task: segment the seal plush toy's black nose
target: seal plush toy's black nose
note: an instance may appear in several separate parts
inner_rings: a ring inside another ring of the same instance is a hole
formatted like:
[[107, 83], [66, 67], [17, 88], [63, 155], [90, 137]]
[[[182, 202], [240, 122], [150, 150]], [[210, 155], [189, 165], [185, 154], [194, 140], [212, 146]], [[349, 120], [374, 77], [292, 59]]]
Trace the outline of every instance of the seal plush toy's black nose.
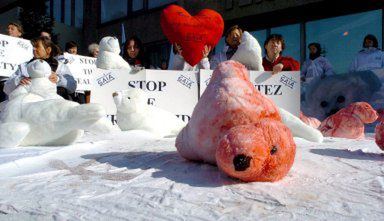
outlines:
[[248, 168], [249, 168], [252, 157], [247, 156], [243, 154], [239, 154], [238, 156], [237, 154], [233, 160], [233, 163], [236, 171], [244, 171]]

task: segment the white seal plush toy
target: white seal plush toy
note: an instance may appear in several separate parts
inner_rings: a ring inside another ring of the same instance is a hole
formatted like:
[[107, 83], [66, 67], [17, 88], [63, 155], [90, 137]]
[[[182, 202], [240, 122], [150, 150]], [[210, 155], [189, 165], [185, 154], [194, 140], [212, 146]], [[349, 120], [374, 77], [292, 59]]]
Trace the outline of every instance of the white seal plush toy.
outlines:
[[119, 55], [120, 51], [120, 47], [119, 44], [118, 39], [114, 37], [107, 36], [103, 38], [102, 39], [99, 44], [99, 52], [98, 56], [96, 60], [96, 64], [97, 68], [106, 69], [127, 69], [131, 70], [131, 69], [128, 63]]
[[246, 31], [244, 31], [242, 35], [242, 37], [240, 45], [239, 45], [237, 50], [231, 59], [239, 62], [245, 66], [248, 70], [263, 71], [264, 71], [264, 69], [262, 65], [262, 50], [260, 46], [258, 41], [252, 35]]
[[[51, 74], [51, 69], [45, 61], [40, 60], [36, 60], [28, 64], [27, 69], [31, 79], [31, 84], [26, 86], [20, 85], [10, 94], [8, 103], [5, 105], [4, 109], [0, 114], [0, 147], [15, 147], [19, 145], [25, 146], [34, 145], [67, 145], [72, 143], [83, 134], [83, 129], [93, 126], [106, 114], [102, 106], [97, 104], [90, 104], [80, 105], [75, 102], [65, 100], [56, 94], [56, 85], [50, 82], [47, 77]], [[104, 125], [99, 126], [104, 127]]]
[[119, 91], [113, 94], [115, 103], [117, 108], [117, 123], [122, 131], [129, 130], [138, 129], [148, 131], [152, 133], [161, 137], [168, 136], [176, 136], [179, 132], [186, 124], [172, 113], [159, 108], [152, 105], [147, 105], [148, 98], [144, 91], [140, 89], [131, 88], [133, 89]]

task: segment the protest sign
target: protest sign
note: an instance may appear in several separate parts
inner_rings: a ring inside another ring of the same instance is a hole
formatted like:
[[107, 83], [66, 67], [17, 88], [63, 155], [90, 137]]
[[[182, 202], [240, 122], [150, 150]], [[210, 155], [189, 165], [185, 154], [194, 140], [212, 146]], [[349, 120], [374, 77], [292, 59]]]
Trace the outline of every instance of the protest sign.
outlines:
[[[331, 75], [324, 78], [318, 77], [314, 78], [309, 82], [305, 82], [302, 87], [301, 102], [301, 106], [302, 110], [305, 115], [317, 118], [321, 121], [352, 103], [363, 101], [369, 103], [372, 107], [380, 112], [384, 111], [384, 69], [377, 69], [343, 74]], [[365, 127], [367, 132], [374, 132], [374, 123]]]
[[155, 70], [146, 70], [146, 85], [145, 89], [147, 93], [151, 100], [149, 102], [154, 105], [165, 110], [172, 112], [185, 122], [188, 122], [190, 118], [194, 108], [197, 103], [198, 99], [198, 87], [197, 76], [198, 72], [194, 71], [177, 71]]
[[[274, 101], [276, 105], [288, 111], [294, 115], [299, 117], [300, 111], [300, 71], [284, 71], [274, 75], [267, 71], [250, 71], [250, 81], [261, 93], [265, 95], [273, 101]], [[212, 74], [213, 70], [200, 70], [200, 96], [202, 95], [208, 84]]]
[[98, 103], [103, 105], [108, 115], [116, 115], [116, 107], [112, 95], [115, 91], [125, 90], [129, 88], [128, 83], [130, 81], [145, 81], [145, 70], [140, 71], [133, 74], [129, 70], [123, 69], [113, 69], [109, 70], [99, 69], [95, 69], [94, 74], [93, 85], [93, 89], [91, 92], [91, 103]]
[[33, 47], [29, 40], [22, 39], [0, 34], [0, 76], [4, 77], [8, 77], [14, 73], [17, 69], [19, 64], [29, 61], [33, 58]]
[[96, 68], [95, 61], [96, 63], [96, 58], [84, 56], [77, 55], [73, 55], [68, 53], [64, 53], [63, 57], [67, 60], [64, 62], [68, 67], [71, 73], [77, 82], [77, 90], [92, 90], [92, 86], [93, 78], [95, 74]]

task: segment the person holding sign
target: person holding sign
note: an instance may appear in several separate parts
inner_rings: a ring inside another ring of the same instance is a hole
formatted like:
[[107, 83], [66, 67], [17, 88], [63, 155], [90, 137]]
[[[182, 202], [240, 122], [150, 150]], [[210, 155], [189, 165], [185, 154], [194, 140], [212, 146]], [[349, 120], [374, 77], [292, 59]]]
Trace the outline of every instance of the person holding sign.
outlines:
[[211, 47], [206, 45], [204, 46], [204, 50], [202, 51], [203, 57], [200, 62], [196, 65], [192, 66], [185, 61], [182, 55], [182, 48], [179, 44], [175, 43], [174, 43], [173, 47], [173, 51], [175, 55], [174, 58], [173, 64], [171, 69], [174, 70], [192, 71], [202, 69], [210, 69], [210, 64], [208, 58], [209, 52], [210, 54]]
[[[23, 27], [19, 24], [15, 22], [12, 22], [8, 24], [7, 29], [7, 34], [10, 36], [18, 38], [21, 38], [23, 34]], [[7, 99], [7, 95], [3, 91], [5, 81], [9, 78], [7, 77], [0, 76], [0, 102], [2, 102], [6, 100]]]
[[279, 34], [271, 34], [266, 40], [264, 44], [264, 47], [266, 51], [265, 56], [263, 59], [263, 66], [265, 71], [272, 71], [272, 74], [277, 74], [278, 72], [285, 71], [299, 71], [300, 69], [300, 63], [291, 57], [286, 56], [282, 56], [282, 53], [285, 48], [285, 42], [283, 36]]
[[[31, 41], [33, 47], [34, 59], [42, 59], [46, 61], [50, 66], [52, 70], [49, 80], [57, 84], [57, 93], [64, 98], [68, 100], [72, 100], [69, 95], [75, 92], [77, 84], [75, 80], [71, 74], [67, 66], [62, 62], [57, 60], [56, 57], [60, 54], [60, 50], [52, 41], [47, 38], [43, 37], [37, 37]], [[22, 63], [19, 67], [17, 71], [5, 82], [4, 88], [4, 92], [8, 95], [19, 85], [27, 85], [31, 83], [31, 80], [27, 71], [27, 63]]]
[[240, 45], [243, 32], [241, 28], [237, 25], [233, 25], [235, 26], [230, 27], [225, 34], [225, 41], [226, 45], [223, 50], [219, 53], [215, 55], [211, 61], [211, 69], [215, 69], [218, 65], [220, 63], [224, 61], [230, 60], [237, 50], [239, 45]]
[[150, 66], [148, 60], [145, 58], [143, 46], [141, 41], [138, 37], [134, 36], [133, 36], [125, 43], [123, 53], [123, 59], [126, 60], [131, 67], [144, 68], [149, 68]]
[[21, 38], [24, 33], [22, 25], [15, 22], [12, 22], [8, 24], [7, 29], [7, 34], [10, 36], [14, 37]]
[[65, 51], [70, 54], [77, 55], [78, 53], [78, 47], [77, 43], [73, 41], [70, 41], [66, 43], [65, 46]]

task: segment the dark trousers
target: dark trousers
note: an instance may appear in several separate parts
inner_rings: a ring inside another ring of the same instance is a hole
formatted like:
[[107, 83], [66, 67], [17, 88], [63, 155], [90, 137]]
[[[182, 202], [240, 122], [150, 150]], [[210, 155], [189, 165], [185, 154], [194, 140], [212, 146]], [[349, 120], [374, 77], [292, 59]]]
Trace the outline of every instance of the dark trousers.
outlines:
[[57, 87], [57, 94], [63, 97], [64, 99], [69, 100], [73, 100], [70, 95], [67, 89], [63, 87], [59, 87], [61, 86]]
[[0, 102], [2, 102], [6, 100], [7, 100], [7, 96], [5, 92], [3, 92], [4, 85], [5, 81], [1, 81], [0, 84]]

